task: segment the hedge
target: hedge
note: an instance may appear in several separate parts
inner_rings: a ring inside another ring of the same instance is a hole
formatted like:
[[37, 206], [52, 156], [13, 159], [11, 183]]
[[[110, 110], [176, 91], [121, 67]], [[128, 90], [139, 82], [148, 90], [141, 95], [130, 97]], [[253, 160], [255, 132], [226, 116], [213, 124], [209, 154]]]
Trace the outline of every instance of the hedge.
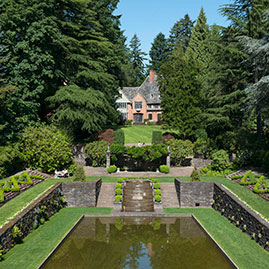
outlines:
[[113, 144], [115, 144], [124, 145], [125, 141], [125, 136], [123, 131], [119, 129], [115, 131], [114, 130]]
[[162, 144], [162, 132], [160, 131], [153, 131], [152, 134], [152, 144]]

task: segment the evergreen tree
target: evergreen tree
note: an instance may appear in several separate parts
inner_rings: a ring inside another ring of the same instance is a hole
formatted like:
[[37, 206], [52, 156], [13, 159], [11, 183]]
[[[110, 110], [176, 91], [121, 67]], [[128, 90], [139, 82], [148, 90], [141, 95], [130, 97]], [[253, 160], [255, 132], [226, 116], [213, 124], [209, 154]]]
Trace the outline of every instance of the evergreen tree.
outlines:
[[150, 69], [158, 71], [161, 65], [163, 64], [167, 57], [168, 48], [167, 41], [164, 34], [160, 33], [155, 37], [155, 38], [152, 44], [152, 45], [151, 49], [149, 53], [150, 57]]
[[194, 21], [191, 20], [188, 14], [185, 15], [185, 16], [174, 24], [170, 31], [170, 35], [168, 40], [170, 48], [172, 51], [174, 49], [179, 45], [183, 47], [183, 48], [185, 52], [188, 46], [192, 31], [194, 25]]
[[137, 35], [135, 33], [130, 42], [129, 48], [130, 47], [129, 51], [130, 63], [131, 71], [130, 69], [131, 82], [129, 86], [140, 86], [143, 81], [144, 81], [145, 77], [145, 69], [144, 62], [146, 53], [141, 50], [140, 48], [141, 44], [139, 39]]
[[184, 56], [183, 47], [178, 47], [172, 54], [165, 64], [161, 66], [159, 73], [160, 92], [162, 97], [161, 102], [161, 106], [163, 110], [163, 114], [162, 118], [165, 128], [178, 130], [183, 136], [185, 138], [194, 134], [195, 130], [199, 129], [200, 125], [200, 88], [201, 86], [199, 80], [196, 79], [199, 72], [199, 69], [194, 58], [189, 53], [189, 56]]

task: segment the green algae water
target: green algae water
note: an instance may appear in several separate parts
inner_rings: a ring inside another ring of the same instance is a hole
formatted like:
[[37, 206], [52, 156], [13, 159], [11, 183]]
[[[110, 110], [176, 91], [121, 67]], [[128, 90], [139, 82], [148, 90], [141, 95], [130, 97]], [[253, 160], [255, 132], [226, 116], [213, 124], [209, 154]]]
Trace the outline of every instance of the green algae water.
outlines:
[[49, 258], [41, 268], [49, 269], [72, 268], [140, 268], [144, 269], [151, 268], [194, 268], [205, 269], [216, 268], [220, 269], [229, 268], [234, 268], [225, 256], [201, 228], [193, 218], [189, 217], [173, 218], [175, 217], [161, 218], [137, 217], [124, 217], [120, 218], [106, 217], [95, 218], [91, 217], [84, 217]]

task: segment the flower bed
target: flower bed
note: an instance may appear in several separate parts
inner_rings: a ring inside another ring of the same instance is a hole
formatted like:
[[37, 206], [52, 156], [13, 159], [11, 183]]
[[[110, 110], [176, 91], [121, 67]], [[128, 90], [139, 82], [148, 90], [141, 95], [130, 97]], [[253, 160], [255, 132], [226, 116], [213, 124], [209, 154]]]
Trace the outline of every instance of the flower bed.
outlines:
[[262, 175], [254, 174], [250, 169], [246, 174], [232, 177], [232, 180], [241, 185], [247, 188], [255, 193], [265, 200], [268, 201], [269, 201], [269, 179], [267, 179], [263, 176]]
[[11, 177], [8, 179], [2, 182], [0, 182], [0, 207], [4, 205], [4, 204], [24, 191], [33, 186], [43, 181], [45, 179], [42, 177], [28, 174], [25, 170], [21, 173]]

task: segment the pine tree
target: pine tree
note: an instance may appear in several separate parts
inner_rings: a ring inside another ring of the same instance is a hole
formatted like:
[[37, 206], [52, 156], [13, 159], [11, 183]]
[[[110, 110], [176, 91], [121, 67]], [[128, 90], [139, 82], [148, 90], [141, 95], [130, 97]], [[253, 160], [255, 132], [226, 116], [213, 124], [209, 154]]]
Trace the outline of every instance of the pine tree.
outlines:
[[141, 50], [140, 48], [141, 44], [139, 39], [137, 35], [135, 33], [130, 42], [129, 48], [130, 46], [129, 53], [131, 68], [131, 77], [132, 75], [131, 81], [131, 85], [128, 86], [140, 86], [140, 84], [144, 81], [145, 77], [145, 69], [144, 62], [146, 53]]
[[168, 46], [167, 41], [164, 34], [160, 33], [155, 37], [155, 38], [152, 44], [152, 45], [151, 49], [149, 53], [150, 57], [150, 65], [149, 67], [150, 69], [158, 71], [161, 65], [163, 64], [167, 57], [168, 50]]
[[185, 15], [185, 16], [174, 24], [170, 31], [170, 35], [168, 40], [170, 48], [172, 51], [174, 49], [179, 45], [183, 47], [183, 48], [185, 52], [188, 46], [192, 31], [194, 25], [194, 21], [191, 20], [188, 14]]
[[201, 86], [199, 80], [196, 79], [199, 72], [199, 68], [191, 54], [188, 56], [184, 56], [183, 47], [178, 47], [172, 54], [165, 64], [163, 64], [159, 72], [160, 93], [162, 97], [161, 104], [163, 111], [162, 119], [166, 128], [178, 130], [183, 136], [185, 138], [194, 134], [195, 130], [199, 129], [200, 125], [200, 99], [201, 101], [200, 90]]

